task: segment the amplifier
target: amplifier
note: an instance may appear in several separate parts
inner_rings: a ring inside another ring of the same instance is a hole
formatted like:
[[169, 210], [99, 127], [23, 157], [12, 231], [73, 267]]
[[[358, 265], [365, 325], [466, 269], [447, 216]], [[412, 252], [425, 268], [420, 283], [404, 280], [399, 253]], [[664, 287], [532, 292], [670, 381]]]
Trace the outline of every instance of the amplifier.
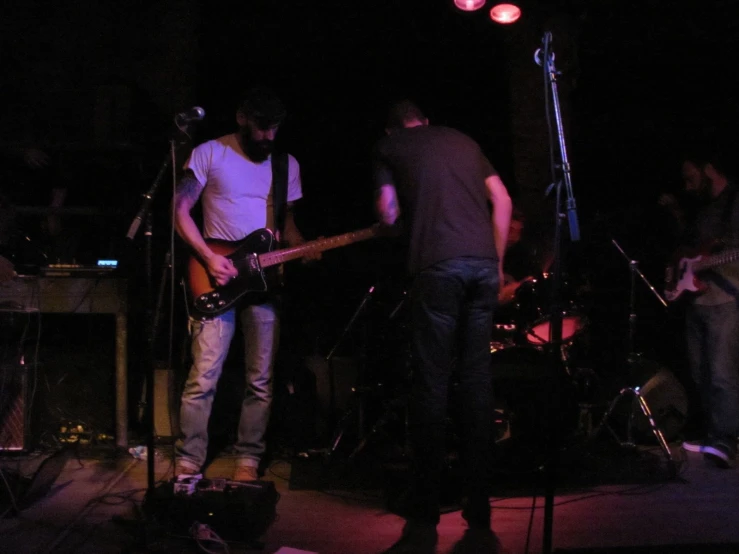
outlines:
[[17, 363], [0, 364], [0, 451], [24, 451], [28, 449], [29, 428], [28, 400], [27, 366]]
[[199, 479], [190, 490], [184, 489], [176, 478], [157, 487], [144, 499], [144, 511], [172, 533], [179, 535], [188, 535], [192, 526], [196, 522], [207, 525], [224, 540], [251, 544], [264, 534], [276, 517], [276, 504], [279, 498], [273, 482], [269, 481], [237, 482], [224, 479]]

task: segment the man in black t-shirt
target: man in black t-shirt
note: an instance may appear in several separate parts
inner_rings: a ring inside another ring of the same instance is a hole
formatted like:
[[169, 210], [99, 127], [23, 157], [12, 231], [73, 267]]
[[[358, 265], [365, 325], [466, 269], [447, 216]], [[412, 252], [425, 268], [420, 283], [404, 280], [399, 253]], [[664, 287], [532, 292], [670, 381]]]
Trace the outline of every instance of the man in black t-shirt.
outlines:
[[456, 362], [458, 373], [458, 391], [463, 421], [464, 501], [463, 516], [470, 526], [464, 540], [475, 542], [475, 552], [482, 552], [495, 541], [490, 528], [489, 484], [490, 451], [493, 421], [492, 390], [489, 345], [493, 327], [493, 313], [503, 272], [503, 260], [512, 206], [506, 187], [475, 141], [455, 129], [431, 125], [415, 104], [404, 100], [391, 108], [386, 128], [388, 135], [377, 144], [374, 169], [378, 211], [381, 222], [393, 226], [403, 212], [403, 225], [408, 235], [407, 269], [412, 279], [410, 298], [413, 376], [410, 404], [410, 438], [413, 451], [413, 473], [406, 524], [401, 539], [386, 552], [392, 554], [434, 552], [440, 515], [439, 499], [444, 458], [449, 377]]

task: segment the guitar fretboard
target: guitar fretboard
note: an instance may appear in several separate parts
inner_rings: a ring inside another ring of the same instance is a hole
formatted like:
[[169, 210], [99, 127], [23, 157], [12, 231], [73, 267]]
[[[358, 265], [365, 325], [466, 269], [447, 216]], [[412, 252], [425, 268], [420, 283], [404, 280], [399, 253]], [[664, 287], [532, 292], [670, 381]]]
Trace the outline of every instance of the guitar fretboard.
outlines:
[[311, 252], [321, 252], [364, 240], [372, 238], [378, 235], [378, 227], [375, 226], [365, 229], [331, 237], [307, 242], [302, 245], [266, 253], [259, 255], [259, 264], [264, 268], [279, 264], [302, 257]]
[[693, 267], [695, 272], [706, 270], [711, 268], [717, 266], [729, 263], [733, 261], [739, 260], [739, 249], [732, 249], [734, 250], [729, 250], [712, 255], [704, 257], [695, 263]]

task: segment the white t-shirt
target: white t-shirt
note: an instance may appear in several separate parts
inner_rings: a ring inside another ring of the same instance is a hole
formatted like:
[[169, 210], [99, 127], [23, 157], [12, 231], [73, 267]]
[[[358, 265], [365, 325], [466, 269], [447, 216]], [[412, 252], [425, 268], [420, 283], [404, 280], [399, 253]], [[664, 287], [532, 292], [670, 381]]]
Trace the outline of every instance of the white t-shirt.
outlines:
[[[191, 169], [201, 187], [203, 209], [204, 237], [236, 241], [261, 228], [273, 228], [272, 172], [271, 157], [264, 162], [256, 163], [247, 158], [240, 146], [236, 134], [233, 133], [204, 143], [193, 149], [184, 167]], [[302, 198], [302, 188], [298, 161], [289, 154], [287, 201], [291, 202]]]

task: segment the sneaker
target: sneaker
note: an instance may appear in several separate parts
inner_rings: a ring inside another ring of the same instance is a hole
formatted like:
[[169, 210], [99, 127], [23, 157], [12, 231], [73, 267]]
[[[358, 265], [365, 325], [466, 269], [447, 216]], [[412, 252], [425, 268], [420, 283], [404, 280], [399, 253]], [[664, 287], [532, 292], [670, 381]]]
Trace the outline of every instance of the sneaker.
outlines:
[[232, 479], [232, 480], [237, 481], [255, 481], [259, 480], [258, 471], [258, 467], [246, 466], [236, 466]]
[[435, 525], [431, 524], [418, 523], [409, 521], [405, 524], [401, 538], [388, 549], [382, 552], [382, 554], [435, 554], [438, 539], [438, 534]]
[[683, 449], [689, 452], [694, 452], [703, 453], [707, 443], [705, 440], [693, 440], [691, 441], [685, 441], [681, 444]]
[[736, 461], [736, 452], [730, 448], [730, 447], [720, 443], [716, 443], [711, 445], [706, 445], [702, 451], [706, 460], [713, 463], [718, 467], [724, 469], [734, 468]]

